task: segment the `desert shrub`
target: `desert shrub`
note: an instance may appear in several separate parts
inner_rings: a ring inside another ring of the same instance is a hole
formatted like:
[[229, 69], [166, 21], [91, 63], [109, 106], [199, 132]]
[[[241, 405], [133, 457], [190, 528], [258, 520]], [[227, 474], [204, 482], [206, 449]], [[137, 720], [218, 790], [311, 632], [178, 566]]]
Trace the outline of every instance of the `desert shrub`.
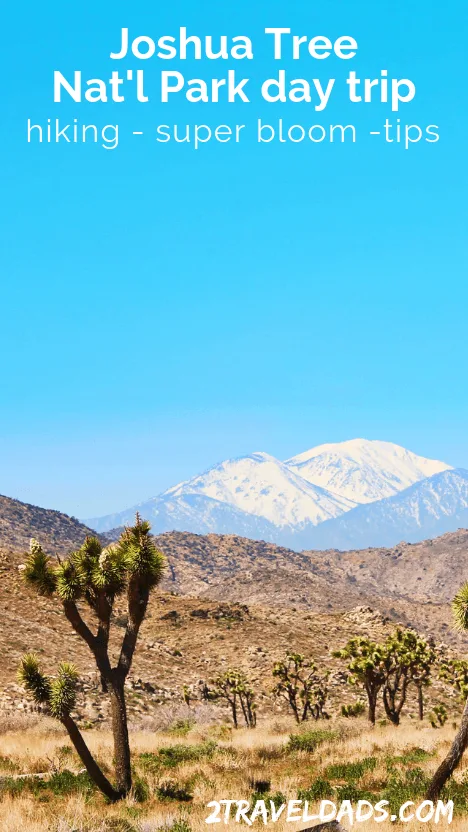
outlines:
[[169, 729], [170, 733], [176, 736], [186, 736], [192, 729], [196, 724], [194, 718], [180, 718], [182, 719], [177, 719]]
[[166, 832], [191, 832], [191, 828], [187, 821], [183, 819], [178, 819], [173, 822], [171, 826], [167, 827]]
[[143, 768], [148, 771], [156, 772], [163, 768], [174, 768], [183, 763], [196, 761], [212, 757], [218, 745], [212, 741], [210, 741], [205, 743], [197, 745], [179, 745], [164, 747], [157, 752], [146, 752], [139, 755], [139, 759]]
[[414, 763], [420, 763], [433, 757], [435, 752], [429, 752], [422, 748], [418, 747], [414, 747], [409, 749], [400, 755], [387, 758], [386, 762], [387, 764], [387, 768], [391, 768], [396, 764], [400, 764], [406, 766], [408, 766]]
[[345, 783], [347, 784], [335, 786], [335, 794], [336, 802], [340, 803], [343, 801], [348, 800], [356, 804], [360, 800], [368, 800], [370, 803], [375, 802], [375, 796], [371, 791], [366, 791], [352, 783]]
[[133, 774], [133, 780], [132, 793], [133, 797], [136, 802], [141, 803], [146, 802], [149, 798], [150, 794], [150, 790], [147, 781], [139, 775]]
[[341, 715], [347, 718], [352, 718], [357, 717], [365, 713], [366, 709], [365, 703], [361, 701], [355, 702], [357, 703], [347, 705], [343, 705], [341, 709]]
[[280, 792], [277, 792], [272, 795], [268, 794], [268, 801], [271, 801], [277, 810], [282, 804], [287, 803], [287, 799], [284, 794]]
[[313, 752], [318, 746], [327, 741], [330, 741], [336, 738], [336, 732], [329, 730], [319, 729], [301, 732], [297, 734], [291, 734], [288, 741], [287, 746], [287, 751], [302, 751]]
[[191, 784], [188, 782], [179, 783], [173, 780], [167, 780], [160, 784], [156, 791], [158, 797], [162, 800], [175, 800], [183, 802], [189, 802], [193, 800], [193, 794], [191, 788]]
[[408, 800], [414, 801], [416, 798], [421, 797], [426, 793], [429, 783], [429, 779], [425, 773], [421, 768], [414, 768], [403, 771], [394, 771], [388, 781], [380, 797], [388, 801], [391, 809], [397, 813], [399, 807]]
[[6, 778], [1, 781], [0, 786], [0, 792], [6, 793], [12, 797], [19, 797], [27, 793], [38, 797], [46, 793], [50, 793], [56, 796], [66, 796], [74, 794], [89, 794], [93, 792], [96, 787], [86, 773], [75, 774], [65, 769], [64, 771], [55, 773], [48, 779], [44, 779], [36, 777], [16, 778]]
[[378, 763], [376, 757], [369, 757], [357, 762], [332, 764], [325, 769], [325, 776], [332, 780], [344, 780], [350, 782], [354, 782], [362, 777], [366, 772], [373, 771]]
[[278, 810], [280, 806], [287, 803], [287, 798], [280, 792], [271, 795], [266, 792], [256, 792], [251, 795], [249, 803], [250, 803], [250, 811], [253, 810], [257, 802], [261, 800], [264, 801], [268, 817], [270, 817], [271, 811], [270, 803], [272, 803], [275, 810]]
[[299, 790], [298, 795], [298, 799], [310, 802], [330, 798], [334, 793], [334, 789], [329, 781], [319, 777], [306, 789]]
[[17, 772], [19, 769], [18, 765], [11, 760], [10, 758], [0, 755], [0, 767], [3, 771], [12, 772]]
[[439, 728], [443, 726], [447, 720], [448, 716], [446, 708], [442, 705], [436, 705], [433, 709], [429, 716], [429, 720], [433, 728]]

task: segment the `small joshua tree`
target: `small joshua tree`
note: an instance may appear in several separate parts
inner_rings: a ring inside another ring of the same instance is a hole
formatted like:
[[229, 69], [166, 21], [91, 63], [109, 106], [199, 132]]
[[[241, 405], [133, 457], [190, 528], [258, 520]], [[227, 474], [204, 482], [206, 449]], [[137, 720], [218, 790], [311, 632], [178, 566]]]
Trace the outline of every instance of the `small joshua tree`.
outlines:
[[430, 686], [432, 669], [437, 657], [433, 642], [427, 641], [411, 631], [406, 631], [405, 636], [405, 647], [409, 651], [410, 673], [410, 683], [414, 685], [417, 690], [418, 706], [418, 713], [420, 721], [424, 719], [424, 690]]
[[327, 718], [324, 709], [328, 693], [326, 683], [328, 676], [320, 677], [317, 673], [315, 663], [298, 653], [286, 653], [286, 658], [274, 664], [273, 675], [278, 681], [273, 690], [274, 696], [285, 699], [292, 711], [297, 723], [306, 721], [310, 714], [314, 719]]
[[247, 727], [252, 728], [256, 727], [256, 711], [255, 694], [246, 676], [241, 670], [233, 669], [228, 669], [214, 680], [214, 690], [210, 691], [212, 699], [223, 699], [230, 705], [234, 727], [238, 729], [238, 722], [239, 712], [242, 712]]
[[447, 711], [444, 705], [440, 704], [439, 705], [435, 705], [432, 711], [429, 715], [429, 720], [432, 727], [436, 729], [440, 728], [444, 726], [447, 720], [448, 716]]
[[366, 694], [368, 702], [368, 720], [375, 725], [376, 717], [376, 710], [378, 695], [386, 680], [385, 653], [383, 646], [366, 637], [355, 637], [350, 640], [344, 648], [333, 653], [335, 657], [344, 659], [348, 661], [347, 667], [350, 675], [348, 681], [352, 686], [362, 686]]
[[[140, 628], [146, 614], [151, 589], [159, 583], [164, 569], [164, 556], [156, 547], [150, 535], [150, 525], [137, 515], [135, 525], [124, 530], [118, 543], [103, 549], [99, 539], [88, 537], [78, 551], [73, 552], [65, 561], [55, 563], [45, 554], [37, 541], [31, 541], [31, 549], [24, 572], [25, 581], [41, 595], [56, 597], [61, 603], [65, 617], [90, 650], [101, 677], [103, 689], [110, 697], [113, 735], [116, 785], [112, 785], [101, 770], [88, 748], [72, 716], [76, 698], [77, 672], [72, 665], [62, 662], [55, 677], [45, 676], [41, 671], [36, 657], [30, 654], [23, 657], [19, 672], [21, 682], [38, 703], [45, 704], [53, 716], [62, 722], [91, 779], [109, 799], [115, 801], [128, 794], [132, 785], [131, 761], [124, 687], [132, 662]], [[115, 599], [126, 594], [127, 612], [127, 623], [118, 658], [113, 662], [109, 653], [109, 640]], [[83, 616], [81, 607], [88, 608], [94, 624], [88, 624]]]
[[361, 716], [366, 710], [365, 703], [360, 700], [354, 703], [346, 705], [342, 705], [341, 712], [341, 716], [348, 718], [353, 718]]

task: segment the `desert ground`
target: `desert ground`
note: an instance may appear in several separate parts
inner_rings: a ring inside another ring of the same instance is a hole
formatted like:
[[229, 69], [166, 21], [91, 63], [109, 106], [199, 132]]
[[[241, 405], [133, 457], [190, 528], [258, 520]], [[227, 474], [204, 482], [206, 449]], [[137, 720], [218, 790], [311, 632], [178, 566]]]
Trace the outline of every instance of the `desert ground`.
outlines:
[[[408, 800], [421, 801], [427, 780], [446, 751], [453, 737], [453, 724], [438, 729], [406, 719], [397, 729], [381, 723], [370, 729], [365, 720], [334, 720], [307, 724], [298, 729], [287, 716], [264, 721], [255, 729], [234, 730], [226, 724], [194, 724], [188, 709], [186, 720], [179, 717], [167, 731], [142, 731], [131, 734], [136, 774], [134, 792], [124, 802], [111, 806], [91, 786], [60, 725], [46, 717], [23, 714], [1, 725], [0, 775], [2, 779], [0, 810], [2, 832], [152, 832], [156, 830], [183, 832], [207, 830], [208, 802], [217, 799], [251, 800], [252, 809], [256, 799], [273, 800], [276, 805], [298, 798], [309, 800], [310, 810], [326, 797], [338, 804], [346, 799], [388, 800], [393, 809]], [[464, 762], [442, 797], [455, 800], [454, 820], [450, 827], [457, 832], [466, 829], [468, 808], [466, 783], [468, 761]], [[105, 769], [112, 758], [111, 734], [106, 730], [87, 730], [86, 739]], [[288, 823], [281, 821], [267, 824], [281, 832], [287, 828], [301, 830], [312, 824]], [[353, 826], [364, 830], [396, 828], [391, 822], [377, 824], [373, 821]], [[445, 819], [438, 824], [414, 822], [401, 827], [432, 829], [447, 827]], [[252, 826], [264, 826], [261, 817]], [[233, 820], [226, 826], [240, 828]], [[351, 825], [344, 819], [343, 825], [347, 830]]]

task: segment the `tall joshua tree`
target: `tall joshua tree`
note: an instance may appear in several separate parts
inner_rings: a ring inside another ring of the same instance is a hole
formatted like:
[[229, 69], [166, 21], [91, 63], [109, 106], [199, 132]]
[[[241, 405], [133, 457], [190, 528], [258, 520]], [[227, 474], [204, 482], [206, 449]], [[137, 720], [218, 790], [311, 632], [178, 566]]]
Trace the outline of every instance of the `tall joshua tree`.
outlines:
[[409, 686], [413, 684], [417, 689], [419, 718], [423, 719], [424, 704], [423, 689], [430, 684], [430, 675], [432, 666], [436, 658], [435, 651], [429, 643], [412, 631], [398, 629], [384, 642], [386, 678], [383, 689], [383, 701], [387, 716], [393, 724], [399, 725], [401, 713], [406, 701]]
[[[80, 549], [74, 552], [64, 561], [54, 562], [45, 554], [37, 541], [31, 541], [31, 548], [24, 572], [25, 581], [40, 595], [56, 597], [61, 604], [65, 617], [89, 648], [101, 677], [103, 688], [110, 698], [115, 762], [115, 787], [110, 783], [92, 756], [71, 714], [75, 705], [78, 676], [74, 667], [67, 663], [60, 664], [56, 677], [47, 677], [41, 671], [36, 657], [30, 654], [23, 657], [19, 672], [19, 679], [38, 703], [46, 704], [53, 715], [62, 722], [89, 775], [101, 791], [111, 800], [116, 801], [128, 794], [132, 785], [131, 762], [124, 684], [131, 667], [141, 625], [145, 617], [151, 590], [160, 582], [166, 561], [150, 536], [150, 524], [137, 515], [135, 525], [124, 530], [118, 543], [104, 549], [98, 539], [89, 536]], [[117, 597], [126, 595], [127, 613], [127, 624], [117, 658], [113, 660], [108, 649], [114, 605]], [[83, 609], [87, 608], [90, 619], [89, 624], [83, 616]]]
[[385, 665], [385, 648], [367, 637], [353, 637], [343, 649], [334, 652], [333, 656], [344, 659], [348, 661], [349, 683], [354, 686], [362, 686], [368, 699], [368, 718], [372, 725], [376, 722], [376, 710], [378, 695], [385, 682], [387, 676]]
[[[458, 766], [468, 745], [468, 699], [467, 697], [459, 729], [454, 739], [451, 747], [446, 757], [437, 769], [428, 789], [427, 798], [431, 800], [437, 799], [443, 787]], [[452, 603], [452, 609], [456, 628], [464, 631], [468, 630], [468, 582], [459, 590]]]

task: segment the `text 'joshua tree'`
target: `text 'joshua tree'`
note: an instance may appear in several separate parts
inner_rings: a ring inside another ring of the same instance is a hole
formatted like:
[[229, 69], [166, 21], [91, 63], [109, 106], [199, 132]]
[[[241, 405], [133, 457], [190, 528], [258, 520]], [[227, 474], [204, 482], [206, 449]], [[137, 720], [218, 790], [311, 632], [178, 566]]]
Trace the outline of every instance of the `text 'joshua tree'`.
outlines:
[[[141, 625], [145, 617], [151, 590], [161, 579], [165, 564], [164, 556], [156, 547], [150, 535], [150, 524], [137, 516], [135, 525], [124, 530], [118, 542], [104, 549], [98, 539], [89, 537], [78, 551], [73, 552], [65, 561], [55, 563], [45, 554], [37, 541], [31, 541], [31, 549], [24, 572], [25, 581], [41, 595], [56, 597], [61, 603], [65, 617], [90, 650], [101, 677], [103, 689], [110, 697], [115, 763], [115, 787], [110, 783], [91, 754], [71, 714], [75, 705], [78, 676], [74, 667], [67, 663], [60, 664], [56, 677], [47, 677], [41, 671], [36, 657], [30, 654], [23, 657], [19, 673], [20, 680], [38, 703], [46, 705], [53, 716], [62, 722], [91, 779], [109, 799], [115, 801], [128, 794], [132, 786], [131, 760], [124, 685], [131, 667]], [[109, 652], [109, 641], [115, 600], [122, 595], [126, 595], [127, 615], [126, 628], [117, 658], [113, 661]], [[83, 607], [88, 609], [92, 622], [88, 624], [81, 613]]]

